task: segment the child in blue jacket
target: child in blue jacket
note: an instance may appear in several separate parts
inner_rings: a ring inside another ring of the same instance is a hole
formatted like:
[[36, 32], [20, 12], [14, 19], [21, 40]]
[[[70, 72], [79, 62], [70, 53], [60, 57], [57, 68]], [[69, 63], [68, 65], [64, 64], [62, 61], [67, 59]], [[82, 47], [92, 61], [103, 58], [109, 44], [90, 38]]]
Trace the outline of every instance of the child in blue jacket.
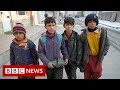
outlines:
[[[36, 48], [36, 46], [31, 40], [27, 39], [26, 35], [26, 31], [24, 25], [21, 23], [16, 23], [16, 24], [13, 28], [13, 34], [15, 37], [12, 41], [11, 45], [10, 46], [10, 64], [13, 65], [38, 65], [38, 58]], [[18, 79], [35, 79], [35, 77], [20, 77], [22, 76], [18, 77]]]

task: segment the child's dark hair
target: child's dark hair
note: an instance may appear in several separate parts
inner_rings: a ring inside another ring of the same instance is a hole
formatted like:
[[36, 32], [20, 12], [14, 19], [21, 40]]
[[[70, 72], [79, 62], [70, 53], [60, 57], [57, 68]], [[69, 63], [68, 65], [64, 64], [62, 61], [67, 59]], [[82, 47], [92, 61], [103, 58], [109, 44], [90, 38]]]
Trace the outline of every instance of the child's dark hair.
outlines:
[[46, 20], [45, 18], [44, 23], [45, 25], [49, 23], [55, 23], [56, 25], [56, 22], [54, 18], [52, 17], [46, 17]]
[[64, 20], [64, 24], [69, 24], [74, 25], [75, 22], [74, 18], [70, 17], [66, 17]]

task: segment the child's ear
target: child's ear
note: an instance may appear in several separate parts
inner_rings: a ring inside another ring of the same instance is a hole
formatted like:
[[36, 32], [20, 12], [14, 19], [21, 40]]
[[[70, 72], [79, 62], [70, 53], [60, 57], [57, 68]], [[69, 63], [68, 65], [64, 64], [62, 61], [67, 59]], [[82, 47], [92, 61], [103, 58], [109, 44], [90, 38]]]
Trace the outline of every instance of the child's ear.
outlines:
[[25, 33], [24, 36], [25, 39], [27, 37]]

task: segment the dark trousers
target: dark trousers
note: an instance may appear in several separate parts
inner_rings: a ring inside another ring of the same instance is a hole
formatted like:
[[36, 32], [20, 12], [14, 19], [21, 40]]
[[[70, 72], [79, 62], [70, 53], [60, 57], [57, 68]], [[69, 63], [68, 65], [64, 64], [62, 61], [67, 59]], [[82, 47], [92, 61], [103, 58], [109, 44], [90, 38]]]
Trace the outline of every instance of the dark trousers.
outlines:
[[51, 69], [47, 67], [46, 66], [46, 71], [47, 79], [62, 79], [63, 77], [63, 67], [55, 68]]
[[35, 79], [35, 77], [27, 77], [19, 76], [18, 79]]
[[84, 66], [84, 79], [97, 79], [101, 77], [102, 73], [102, 64], [98, 63], [97, 62], [97, 56], [90, 56], [89, 59], [89, 63], [85, 63]]
[[74, 62], [72, 63], [68, 63], [65, 67], [65, 69], [68, 79], [76, 79], [76, 73], [77, 67]]

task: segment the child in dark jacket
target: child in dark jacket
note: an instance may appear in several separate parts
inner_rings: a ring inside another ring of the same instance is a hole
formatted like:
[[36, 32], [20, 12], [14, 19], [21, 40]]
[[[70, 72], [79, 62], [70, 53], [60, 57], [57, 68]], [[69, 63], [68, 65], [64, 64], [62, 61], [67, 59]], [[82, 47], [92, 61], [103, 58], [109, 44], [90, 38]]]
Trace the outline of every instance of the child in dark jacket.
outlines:
[[74, 18], [70, 17], [66, 17], [64, 20], [64, 24], [63, 25], [65, 29], [65, 30], [62, 35], [63, 35], [63, 36], [65, 40], [65, 46], [66, 46], [69, 58], [68, 61], [69, 59], [67, 66], [66, 64], [65, 69], [68, 79], [76, 79], [76, 73], [77, 67], [79, 64], [80, 60], [78, 56], [80, 56], [78, 51], [79, 51], [78, 48], [79, 44], [78, 46], [79, 42], [78, 44], [79, 40], [78, 41], [79, 36], [78, 33], [74, 31], [73, 30], [75, 22]]
[[[26, 35], [26, 31], [24, 25], [21, 23], [16, 23], [16, 24], [13, 28], [13, 34], [15, 37], [12, 41], [11, 45], [10, 46], [10, 64], [13, 65], [37, 65], [39, 64], [36, 48], [36, 46], [31, 40], [27, 39]], [[35, 77], [31, 77], [27, 76], [29, 77], [24, 77], [20, 76], [20, 77], [17, 78], [20, 79], [35, 79]]]
[[104, 58], [105, 54], [106, 56], [109, 49], [110, 44], [109, 39], [107, 35], [107, 31], [101, 28], [98, 28], [97, 26], [99, 22], [98, 17], [97, 18], [96, 14], [89, 14], [85, 19], [85, 24], [87, 27], [88, 28], [81, 30], [83, 31], [80, 36], [80, 42], [81, 40], [80, 46], [80, 50], [82, 58], [81, 61], [81, 65], [85, 66], [84, 67], [84, 78], [87, 79], [97, 79], [101, 77], [102, 73], [102, 62]]

